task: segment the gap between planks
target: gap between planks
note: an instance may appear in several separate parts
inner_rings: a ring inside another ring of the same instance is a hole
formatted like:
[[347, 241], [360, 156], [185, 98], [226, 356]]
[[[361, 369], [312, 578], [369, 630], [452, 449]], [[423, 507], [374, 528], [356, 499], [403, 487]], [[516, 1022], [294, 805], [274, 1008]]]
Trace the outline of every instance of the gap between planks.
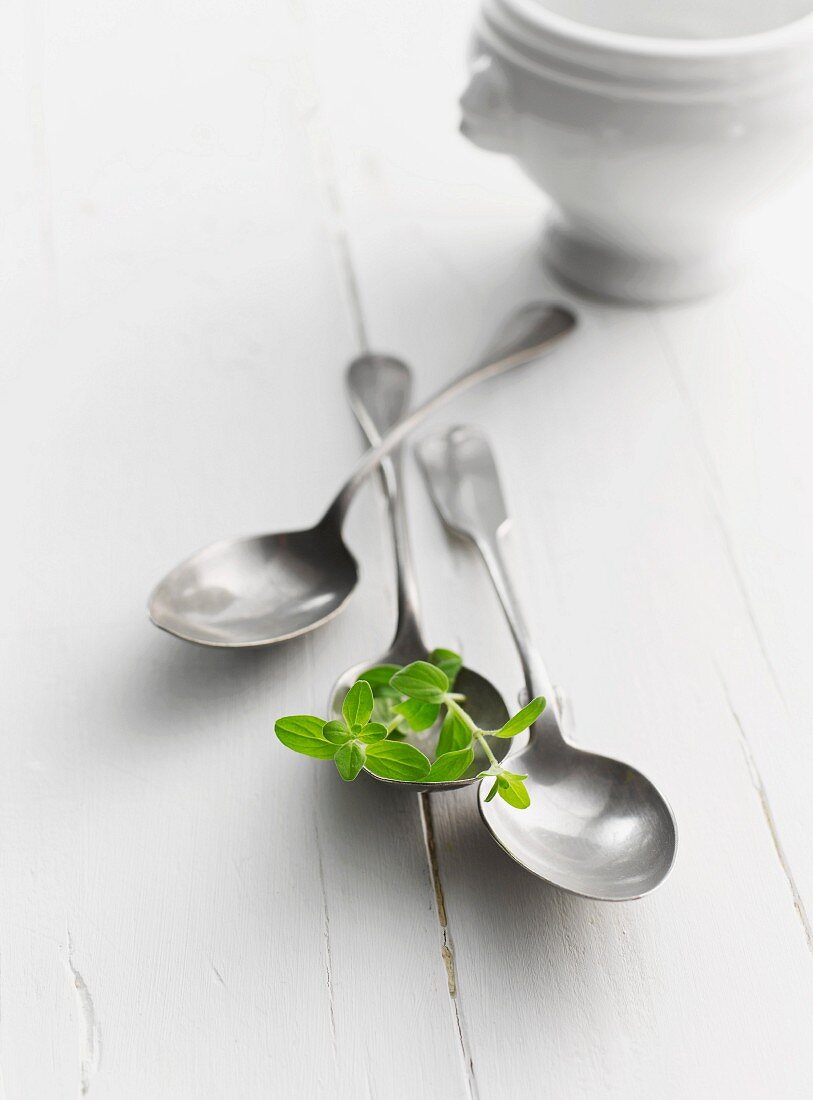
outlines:
[[430, 791], [419, 794], [420, 812], [429, 870], [435, 897], [436, 909], [441, 935], [441, 956], [445, 968], [450, 998], [470, 1100], [477, 1100], [479, 1096], [473, 1061], [464, 1025], [455, 966], [454, 951], [438, 861]]
[[784, 710], [789, 713], [783, 689], [769, 652], [734, 547], [733, 541], [724, 517], [725, 494], [720, 476], [704, 435], [698, 414], [682, 373], [679, 362], [659, 314], [652, 313], [652, 324], [674, 386], [686, 411], [690, 426], [690, 433], [702, 465], [710, 484], [709, 496], [711, 513], [718, 529], [723, 545], [724, 554], [767, 671]]
[[[759, 652], [784, 713], [788, 715], [789, 711], [781, 683], [772, 660], [738, 560], [725, 518], [723, 505], [725, 497], [720, 476], [704, 435], [698, 414], [682, 373], [678, 359], [658, 311], [651, 315], [653, 329], [663, 352], [668, 371], [689, 420], [691, 437], [710, 485], [709, 497], [711, 513], [722, 541], [723, 555], [739, 595]], [[721, 669], [715, 665], [715, 670], [722, 689], [727, 707], [732, 717], [737, 736], [775, 853], [789, 888], [794, 908], [803, 930], [808, 948], [813, 955], [813, 929], [784, 848], [761, 774], [742, 721], [735, 708]]]
[[748, 739], [742, 720], [734, 706], [726, 682], [720, 669], [715, 665], [716, 672], [722, 689], [726, 704], [734, 723], [740, 747], [748, 769], [752, 784], [757, 794], [761, 810], [771, 837], [772, 843], [791, 894], [794, 907], [803, 929], [808, 948], [813, 954], [813, 930], [791, 868], [784, 850], [765, 786]]
[[80, 1093], [83, 1097], [88, 1094], [92, 1080], [98, 1070], [101, 1056], [101, 1033], [92, 997], [85, 980], [75, 965], [73, 943], [69, 927], [66, 924], [66, 954], [65, 961], [80, 1016], [79, 1066], [80, 1072]]

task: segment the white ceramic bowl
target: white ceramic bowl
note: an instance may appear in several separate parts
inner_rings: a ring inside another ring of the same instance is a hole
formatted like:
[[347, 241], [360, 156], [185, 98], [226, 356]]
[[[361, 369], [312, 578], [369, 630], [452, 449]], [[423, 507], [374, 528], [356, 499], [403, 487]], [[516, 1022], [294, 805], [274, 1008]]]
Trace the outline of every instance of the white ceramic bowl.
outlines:
[[511, 154], [554, 203], [545, 238], [545, 261], [567, 282], [598, 295], [627, 300], [658, 302], [701, 296], [727, 283], [748, 250], [749, 224], [813, 147], [813, 0], [570, 0], [484, 0], [472, 42], [470, 82], [461, 100], [463, 133], [485, 149]]

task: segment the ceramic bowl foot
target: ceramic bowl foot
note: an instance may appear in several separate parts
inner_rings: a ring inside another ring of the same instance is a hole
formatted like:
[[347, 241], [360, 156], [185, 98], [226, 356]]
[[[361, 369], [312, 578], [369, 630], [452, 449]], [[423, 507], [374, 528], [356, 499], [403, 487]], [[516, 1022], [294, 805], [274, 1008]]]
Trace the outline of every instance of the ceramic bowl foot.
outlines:
[[570, 287], [596, 298], [639, 304], [660, 304], [701, 298], [721, 290], [735, 280], [742, 266], [740, 256], [720, 247], [698, 253], [675, 256], [625, 252], [615, 244], [581, 234], [560, 216], [551, 216], [545, 228], [542, 245], [543, 261], [552, 274]]

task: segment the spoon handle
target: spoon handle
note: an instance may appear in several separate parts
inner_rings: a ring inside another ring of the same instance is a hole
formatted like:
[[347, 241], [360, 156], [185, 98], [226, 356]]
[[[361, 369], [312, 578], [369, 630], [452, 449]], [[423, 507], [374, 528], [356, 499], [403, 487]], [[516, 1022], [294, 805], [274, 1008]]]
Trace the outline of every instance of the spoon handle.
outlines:
[[548, 705], [534, 728], [534, 734], [563, 739], [556, 715], [557, 701], [540, 655], [533, 644], [530, 633], [503, 549], [504, 541], [512, 527], [494, 458], [486, 437], [473, 427], [455, 427], [444, 433], [423, 439], [417, 450], [432, 498], [444, 523], [451, 531], [473, 542], [482, 556], [504, 612], [521, 662], [528, 698], [545, 695]]
[[[378, 445], [382, 438], [403, 416], [410, 403], [412, 390], [412, 377], [409, 367], [398, 359], [368, 354], [359, 357], [350, 364], [347, 374], [347, 385], [351, 407], [371, 447]], [[419, 600], [412, 554], [409, 540], [403, 486], [403, 453], [399, 447], [380, 464], [387, 497], [395, 560], [397, 591], [397, 621], [396, 638], [418, 652], [424, 648], [420, 630]]]
[[481, 361], [431, 397], [402, 420], [374, 447], [367, 451], [329, 507], [321, 522], [332, 523], [341, 528], [349, 506], [356, 492], [370, 474], [391, 451], [432, 412], [446, 402], [480, 381], [493, 377], [538, 358], [544, 350], [573, 329], [576, 323], [575, 314], [565, 307], [547, 303], [532, 303], [515, 312], [502, 327], [488, 352]]

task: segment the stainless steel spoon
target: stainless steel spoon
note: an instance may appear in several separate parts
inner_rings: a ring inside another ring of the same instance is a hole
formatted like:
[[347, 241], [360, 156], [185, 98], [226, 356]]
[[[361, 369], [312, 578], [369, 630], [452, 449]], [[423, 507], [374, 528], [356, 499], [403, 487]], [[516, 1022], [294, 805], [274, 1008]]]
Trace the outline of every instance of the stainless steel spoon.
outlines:
[[149, 600], [149, 615], [155, 625], [185, 640], [209, 646], [242, 647], [266, 645], [289, 639], [311, 630], [335, 616], [351, 594], [358, 580], [358, 565], [342, 539], [343, 521], [356, 491], [380, 462], [435, 408], [475, 383], [533, 360], [575, 326], [575, 314], [563, 307], [537, 302], [518, 311], [504, 325], [485, 358], [402, 420], [379, 445], [365, 454], [320, 521], [311, 529], [224, 540], [202, 549], [173, 569], [156, 587]]
[[663, 881], [674, 863], [677, 839], [676, 824], [670, 808], [655, 786], [640, 772], [622, 762], [576, 748], [566, 741], [557, 719], [555, 699], [539, 655], [534, 648], [503, 556], [502, 543], [511, 528], [495, 463], [488, 442], [478, 430], [465, 427], [423, 440], [418, 452], [433, 499], [446, 526], [475, 544], [483, 557], [506, 616], [519, 655], [529, 696], [545, 695], [549, 705], [522, 743], [516, 743], [504, 762], [514, 771], [525, 774], [532, 805], [526, 810], [515, 810], [499, 798], [485, 802], [492, 781], [484, 781], [479, 791], [480, 814], [495, 839], [511, 857], [534, 874], [574, 894], [602, 900], [628, 900], [646, 895]]
[[[400, 447], [381, 466], [388, 502], [397, 577], [397, 624], [394, 638], [387, 652], [377, 658], [355, 665], [339, 677], [331, 693], [330, 710], [333, 717], [340, 718], [344, 695], [365, 670], [380, 664], [404, 665], [417, 660], [429, 660], [430, 652], [424, 641], [420, 625], [419, 602], [408, 532], [402, 481], [402, 453]], [[347, 384], [351, 406], [372, 447], [403, 417], [409, 405], [412, 387], [411, 372], [406, 364], [392, 357], [365, 355], [353, 361], [348, 369]], [[487, 679], [464, 666], [458, 674], [454, 688], [465, 695], [467, 708], [482, 729], [498, 729], [510, 716], [499, 691]], [[382, 782], [416, 791], [456, 789], [474, 782], [479, 772], [489, 765], [483, 753], [476, 751], [473, 763], [460, 779], [439, 784], [375, 778]], [[436, 742], [438, 730], [434, 728], [423, 732], [408, 731], [404, 739], [428, 755]], [[504, 756], [510, 746], [509, 741], [497, 740], [491, 747], [498, 759]]]

